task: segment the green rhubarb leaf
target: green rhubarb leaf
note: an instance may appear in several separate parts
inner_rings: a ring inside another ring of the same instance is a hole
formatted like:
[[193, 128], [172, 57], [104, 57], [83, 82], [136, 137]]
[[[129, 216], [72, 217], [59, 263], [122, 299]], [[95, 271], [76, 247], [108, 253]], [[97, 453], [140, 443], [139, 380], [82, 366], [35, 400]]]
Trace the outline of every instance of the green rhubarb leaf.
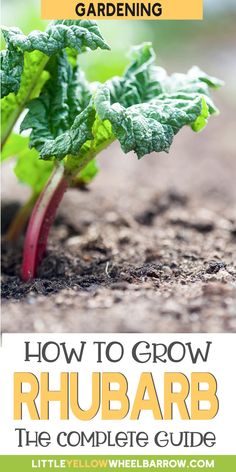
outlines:
[[[46, 107], [44, 93], [38, 99], [31, 103], [29, 113], [24, 121], [22, 125], [22, 129], [33, 128], [31, 135], [31, 144], [40, 150], [40, 154], [42, 158], [47, 159], [53, 157], [60, 159], [68, 155], [78, 156], [68, 160], [70, 166], [74, 168], [78, 164], [80, 165], [81, 156], [92, 154], [96, 155], [98, 151], [109, 145], [114, 140], [114, 136], [111, 126], [102, 124], [100, 119], [95, 120], [95, 113], [91, 105], [86, 112], [85, 108], [91, 98], [94, 87], [88, 83], [78, 68], [75, 76], [77, 86], [74, 88], [70, 107], [74, 121], [70, 128], [62, 134], [59, 133], [54, 140], [47, 134], [41, 131], [42, 126], [48, 134], [48, 126], [44, 127], [45, 117], [50, 113], [54, 116], [51, 105]], [[163, 76], [163, 70], [155, 67], [153, 64], [155, 60], [155, 54], [150, 43], [145, 43], [140, 46], [131, 49], [131, 64], [125, 72], [124, 77], [121, 78], [117, 77], [107, 82], [107, 86], [109, 87], [113, 102], [118, 101], [128, 107], [131, 103], [140, 103], [154, 96], [161, 91], [158, 78]], [[35, 119], [37, 122], [36, 128], [40, 131], [36, 134], [41, 138], [40, 143], [35, 141], [34, 136], [34, 128]], [[52, 77], [52, 90], [51, 97], [56, 88]], [[46, 84], [45, 88], [50, 87], [50, 81]], [[45, 144], [41, 147], [43, 140], [45, 140]], [[85, 142], [92, 139], [92, 143]], [[59, 84], [63, 83], [60, 78]], [[41, 109], [45, 110], [44, 114]], [[79, 114], [84, 110], [82, 115]]]
[[94, 122], [95, 116], [95, 112], [94, 108], [91, 104], [77, 116], [72, 126], [69, 130], [55, 138], [54, 140], [47, 140], [44, 144], [40, 151], [40, 156], [44, 159], [49, 159], [53, 157], [59, 160], [63, 159], [68, 153], [73, 155], [77, 155], [84, 144], [89, 140], [93, 138], [92, 129]]
[[206, 102], [205, 98], [202, 97], [202, 108], [201, 113], [191, 125], [192, 130], [196, 132], [198, 132], [202, 130], [207, 124], [210, 113], [209, 112], [209, 108]]
[[63, 52], [52, 57], [47, 65], [47, 69], [50, 75], [50, 78], [45, 85], [39, 97], [31, 101], [28, 105], [28, 112], [21, 124], [21, 131], [31, 129], [30, 140], [30, 147], [34, 147], [40, 151], [46, 140], [50, 140], [62, 133], [70, 126], [69, 117], [70, 113], [69, 92], [69, 86], [72, 80], [73, 70], [67, 59], [67, 53]]
[[194, 131], [199, 131], [205, 127], [209, 116], [218, 111], [213, 102], [210, 95], [210, 88], [217, 88], [222, 85], [221, 81], [209, 76], [196, 67], [191, 68], [187, 74], [174, 74], [169, 77], [163, 69], [156, 67], [153, 63], [155, 56], [149, 43], [146, 43], [132, 50], [131, 56], [133, 61], [125, 73], [123, 78], [115, 78], [109, 81], [98, 90], [95, 97], [95, 105], [96, 111], [101, 120], [109, 120], [114, 134], [119, 141], [124, 152], [135, 151], [139, 158], [153, 151], [168, 151], [173, 140], [174, 135], [185, 125], [191, 126]]
[[216, 89], [223, 85], [222, 81], [208, 75], [195, 66], [193, 67], [185, 74], [176, 73], [169, 76], [163, 68], [155, 66], [155, 54], [150, 43], [145, 43], [131, 49], [130, 55], [132, 62], [125, 72], [123, 77], [116, 77], [106, 82], [106, 86], [110, 91], [111, 103], [119, 103], [126, 108], [132, 105], [147, 102], [155, 98], [163, 99], [168, 98], [175, 98], [179, 95], [185, 94], [189, 94], [189, 100], [197, 94], [203, 95], [208, 106], [210, 115], [218, 112], [211, 98], [210, 89]]
[[139, 158], [154, 151], [158, 152], [163, 151], [168, 152], [173, 140], [175, 134], [185, 125], [193, 125], [197, 119], [203, 112], [203, 107], [205, 112], [205, 104], [203, 105], [202, 96], [195, 95], [190, 101], [188, 97], [165, 99], [155, 99], [150, 102], [136, 105], [126, 108], [117, 103], [112, 104], [109, 89], [105, 86], [98, 91], [95, 100], [95, 104], [97, 112], [101, 120], [107, 120], [111, 123], [114, 134], [119, 141], [124, 152], [127, 153], [133, 150]]
[[[16, 51], [14, 47], [6, 38], [3, 29], [3, 35], [6, 40], [7, 44], [7, 50], [1, 51], [0, 55], [1, 65], [1, 97], [5, 97], [7, 95], [12, 92], [17, 93], [19, 89], [20, 81], [24, 66], [24, 53]], [[16, 30], [16, 28], [13, 29]]]
[[39, 159], [39, 154], [35, 149], [29, 150], [29, 138], [19, 135], [12, 133], [3, 151], [1, 156], [2, 160], [9, 158], [14, 158], [16, 162], [14, 169], [14, 171], [19, 181], [31, 187], [34, 194], [36, 195], [40, 193], [48, 179], [53, 169], [53, 162], [49, 162]]
[[[97, 115], [92, 128], [93, 137], [89, 138], [83, 133], [84, 139], [81, 139], [81, 116], [77, 117], [71, 128], [51, 142], [47, 141], [41, 151], [42, 158], [48, 158], [53, 155], [60, 158], [69, 155], [73, 155], [66, 159], [66, 166], [75, 172], [89, 156], [93, 157], [116, 138], [120, 141], [123, 151], [127, 153], [133, 149], [139, 157], [154, 151], [168, 151], [173, 140], [174, 135], [185, 125], [191, 126], [194, 131], [200, 131], [207, 123], [208, 117], [217, 111], [210, 96], [210, 88], [214, 88], [220, 85], [220, 81], [208, 76], [197, 68], [193, 68], [186, 74], [174, 74], [168, 77], [164, 69], [154, 66], [155, 55], [149, 42], [131, 49], [131, 64], [126, 70], [123, 77], [116, 77], [108, 81], [96, 91], [93, 100]], [[91, 115], [90, 125], [92, 125], [93, 115]], [[80, 140], [76, 138], [78, 132]]]
[[117, 138], [124, 152], [134, 151], [139, 158], [152, 152], [168, 152], [175, 136], [184, 126], [189, 126], [196, 132], [204, 128], [210, 115], [217, 112], [210, 95], [210, 89], [220, 86], [220, 81], [208, 76], [195, 67], [186, 74], [174, 74], [168, 77], [164, 69], [154, 66], [155, 56], [150, 43], [145, 43], [131, 50], [131, 64], [126, 70], [123, 77], [116, 77], [103, 84], [89, 84], [77, 64], [75, 55], [72, 49], [54, 55], [47, 64], [46, 70], [50, 77], [45, 84], [38, 98], [32, 100], [28, 106], [29, 110], [21, 125], [22, 130], [31, 129], [30, 146], [36, 148], [43, 160], [64, 159], [65, 172], [72, 178], [72, 185], [77, 186], [90, 181], [96, 174], [97, 170], [95, 156]]
[[165, 70], [160, 67], [155, 66], [154, 64], [156, 56], [151, 44], [152, 43], [144, 43], [131, 49], [130, 54], [131, 63], [124, 73], [123, 77], [115, 77], [105, 83], [110, 90], [111, 100], [114, 103], [118, 102], [127, 108], [132, 105], [149, 101], [155, 97], [162, 93], [162, 83], [166, 76]]
[[79, 66], [77, 62], [72, 70], [71, 78], [68, 85], [68, 101], [70, 113], [69, 116], [69, 124], [71, 127], [77, 115], [83, 111], [89, 104], [92, 96], [93, 86], [87, 80], [84, 73]]
[[218, 110], [214, 104], [211, 95], [211, 89], [216, 89], [223, 85], [223, 82], [215, 78], [209, 76], [199, 69], [198, 67], [194, 66], [185, 74], [175, 73], [165, 79], [162, 84], [163, 92], [163, 98], [169, 97], [176, 96], [176, 94], [189, 94], [190, 99], [193, 94], [198, 94], [203, 96], [207, 104], [210, 114], [218, 113]]
[[1, 65], [1, 96], [4, 97], [1, 101], [1, 144], [4, 145], [16, 122], [29, 101], [38, 96], [49, 76], [45, 69], [49, 57], [66, 48], [74, 56], [87, 49], [95, 49], [99, 47], [103, 49], [109, 49], [102, 36], [96, 23], [92, 21], [82, 20], [76, 21], [57, 21], [50, 24], [46, 32], [34, 31], [26, 36], [17, 28], [3, 28], [3, 34], [6, 41], [6, 50], [0, 53]]
[[33, 53], [25, 53], [24, 62], [24, 71], [21, 80], [20, 88], [17, 94], [11, 93], [1, 100], [1, 139], [3, 144], [5, 143], [15, 123], [20, 116], [24, 108], [29, 101], [34, 98], [37, 97], [49, 76], [47, 72], [43, 70], [46, 64], [44, 55], [38, 51], [34, 51]]
[[67, 153], [77, 154], [84, 143], [92, 137], [92, 127], [94, 122], [95, 114], [93, 106], [89, 105], [91, 98], [91, 94], [89, 85], [84, 76], [77, 65], [74, 68], [69, 61], [66, 52], [63, 52], [54, 56], [48, 63], [48, 70], [50, 74], [50, 78], [45, 85], [40, 96], [36, 99], [30, 102], [28, 106], [29, 110], [21, 125], [21, 131], [31, 129], [30, 140], [30, 146], [39, 150], [42, 158], [46, 159], [54, 157], [61, 160]]
[[44, 161], [39, 158], [39, 154], [35, 149], [31, 149], [27, 148], [24, 152], [22, 152], [18, 155], [17, 160], [14, 171], [19, 181], [31, 187], [34, 194], [39, 194], [43, 189], [52, 172], [54, 166], [53, 162], [49, 161]]
[[76, 21], [58, 21], [51, 23], [45, 32], [39, 31], [32, 31], [28, 36], [24, 35], [19, 28], [11, 28], [3, 27], [2, 31], [6, 44], [6, 50], [1, 53], [1, 66], [2, 98], [12, 92], [17, 93], [20, 87], [21, 79], [24, 67], [24, 54], [27, 52], [39, 51], [49, 57], [59, 52], [68, 47], [75, 49], [79, 54], [87, 49], [94, 50], [98, 48], [105, 49], [109, 49], [100, 32], [96, 22], [85, 20], [80, 20]]
[[189, 71], [187, 75], [193, 82], [196, 81], [196, 82], [201, 81], [206, 83], [210, 88], [217, 89], [223, 86], [224, 84], [225, 83], [221, 80], [214, 77], [210, 76], [204, 72], [197, 66], [193, 66]]
[[1, 153], [1, 162], [5, 161], [6, 159], [11, 158], [17, 157], [20, 153], [25, 151], [28, 146], [28, 138], [23, 137], [23, 136], [12, 133], [5, 146], [2, 152]]
[[109, 146], [115, 139], [112, 127], [109, 121], [103, 121], [97, 116], [92, 127], [92, 135], [91, 139], [85, 142], [78, 153], [74, 155], [71, 154], [65, 158], [65, 167], [66, 171], [69, 175], [73, 175], [74, 181], [78, 178], [80, 180], [81, 171], [84, 169], [91, 160], [94, 160], [95, 156], [99, 154], [102, 150]]

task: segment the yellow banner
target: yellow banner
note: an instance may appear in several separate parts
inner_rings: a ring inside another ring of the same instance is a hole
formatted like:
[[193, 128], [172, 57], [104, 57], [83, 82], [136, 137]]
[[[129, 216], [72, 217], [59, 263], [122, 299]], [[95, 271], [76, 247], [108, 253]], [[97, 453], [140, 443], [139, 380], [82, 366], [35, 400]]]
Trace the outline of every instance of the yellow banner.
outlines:
[[163, 0], [157, 1], [153, 0], [135, 1], [130, 0], [124, 1], [119, 0], [101, 1], [97, 0], [90, 2], [87, 0], [83, 1], [73, 0], [41, 0], [42, 10], [42, 19], [89, 19], [94, 20], [107, 19], [122, 20], [126, 19], [133, 20], [203, 20], [203, 0]]

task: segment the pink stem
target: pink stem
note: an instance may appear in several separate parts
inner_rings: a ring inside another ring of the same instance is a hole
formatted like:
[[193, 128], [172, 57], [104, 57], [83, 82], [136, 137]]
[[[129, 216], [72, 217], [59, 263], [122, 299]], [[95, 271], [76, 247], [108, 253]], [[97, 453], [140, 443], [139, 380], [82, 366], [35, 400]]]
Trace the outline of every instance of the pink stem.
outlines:
[[23, 255], [22, 270], [22, 277], [23, 281], [27, 282], [33, 279], [37, 273], [37, 269], [43, 258], [46, 250], [48, 237], [51, 226], [53, 224], [56, 214], [57, 209], [62, 199], [64, 194], [68, 187], [68, 183], [64, 176], [64, 170], [63, 166], [58, 166], [55, 170], [38, 199], [33, 210], [28, 226], [25, 238]]

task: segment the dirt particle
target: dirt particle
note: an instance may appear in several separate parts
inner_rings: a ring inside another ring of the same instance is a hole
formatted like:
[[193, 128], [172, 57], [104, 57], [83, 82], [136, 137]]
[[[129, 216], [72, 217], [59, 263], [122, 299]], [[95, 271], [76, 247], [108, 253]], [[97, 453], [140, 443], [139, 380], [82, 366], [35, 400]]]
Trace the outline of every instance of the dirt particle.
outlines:
[[158, 215], [162, 215], [167, 212], [170, 207], [181, 206], [185, 206], [187, 203], [187, 198], [185, 195], [181, 194], [174, 190], [170, 190], [170, 191], [163, 194], [164, 195], [159, 195], [153, 198], [149, 204], [148, 208], [144, 211], [138, 214], [135, 218], [138, 223], [145, 226], [150, 226], [153, 224], [154, 220]]
[[44, 279], [51, 279], [52, 277], [56, 277], [60, 278], [65, 276], [67, 263], [67, 259], [63, 255], [59, 256], [54, 253], [55, 254], [50, 254], [45, 257], [42, 262], [38, 270], [38, 277]]
[[235, 239], [236, 237], [236, 223], [231, 229], [231, 234]]
[[207, 266], [206, 271], [206, 273], [211, 274], [215, 274], [219, 272], [220, 270], [225, 268], [226, 266], [226, 264], [224, 262], [220, 261], [210, 261]]

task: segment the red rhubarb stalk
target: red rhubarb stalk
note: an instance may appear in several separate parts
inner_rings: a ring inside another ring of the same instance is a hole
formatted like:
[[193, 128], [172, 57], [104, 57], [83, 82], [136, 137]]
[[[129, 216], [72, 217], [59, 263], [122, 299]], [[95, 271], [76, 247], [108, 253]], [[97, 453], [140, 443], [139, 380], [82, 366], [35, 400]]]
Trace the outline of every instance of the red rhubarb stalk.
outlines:
[[33, 279], [37, 274], [37, 269], [45, 254], [49, 232], [55, 218], [57, 209], [62, 199], [64, 194], [68, 187], [68, 182], [64, 176], [64, 166], [61, 165], [56, 168], [38, 199], [33, 210], [28, 226], [25, 238], [23, 255], [22, 270], [22, 277], [23, 281], [27, 282]]

